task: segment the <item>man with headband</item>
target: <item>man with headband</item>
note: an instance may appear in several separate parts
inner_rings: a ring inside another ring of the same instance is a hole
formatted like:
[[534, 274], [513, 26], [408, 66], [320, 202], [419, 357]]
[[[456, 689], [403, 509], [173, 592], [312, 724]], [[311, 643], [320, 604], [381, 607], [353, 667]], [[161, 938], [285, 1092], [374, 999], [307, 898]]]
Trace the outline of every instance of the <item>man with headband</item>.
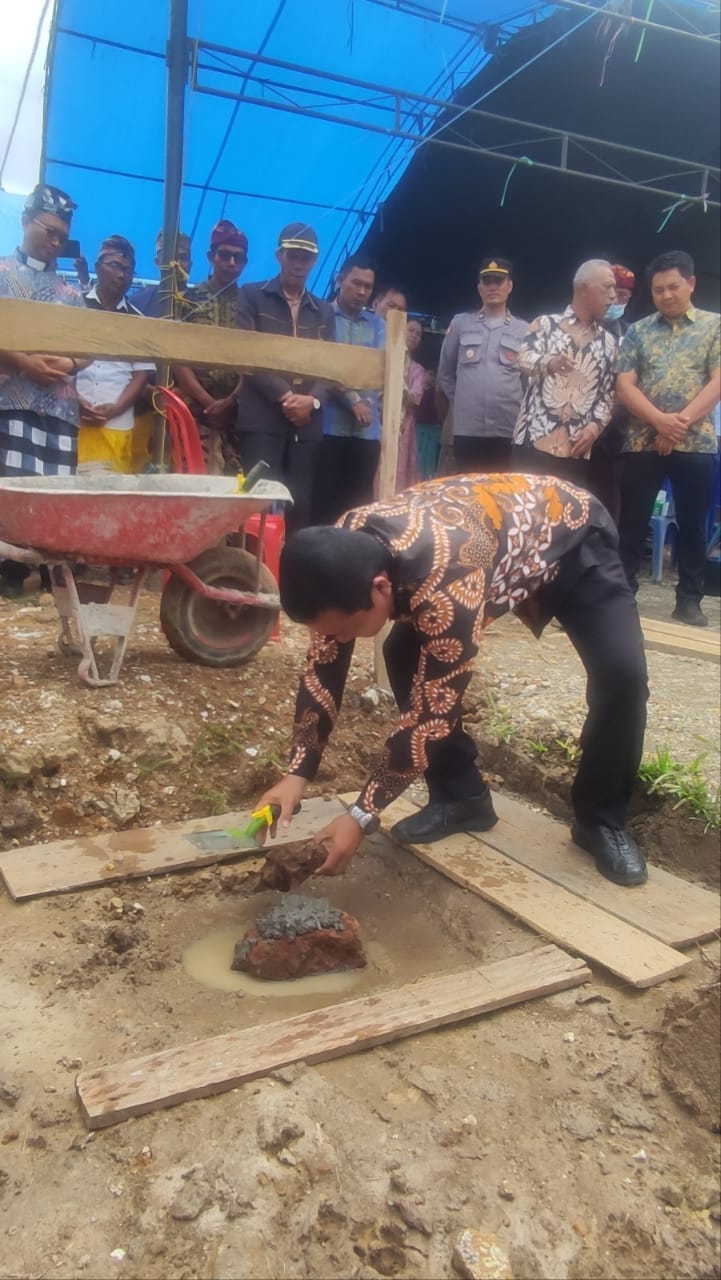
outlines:
[[[0, 353], [0, 476], [71, 475], [77, 466], [78, 409], [75, 376], [88, 362], [65, 357], [4, 351]], [[22, 217], [23, 238], [14, 254], [0, 260], [0, 297], [83, 307], [83, 298], [58, 277], [55, 263], [68, 238], [75, 204], [63, 191], [47, 184], [39, 184], [27, 199]], [[19, 596], [29, 568], [6, 560], [0, 566], [0, 595]]]

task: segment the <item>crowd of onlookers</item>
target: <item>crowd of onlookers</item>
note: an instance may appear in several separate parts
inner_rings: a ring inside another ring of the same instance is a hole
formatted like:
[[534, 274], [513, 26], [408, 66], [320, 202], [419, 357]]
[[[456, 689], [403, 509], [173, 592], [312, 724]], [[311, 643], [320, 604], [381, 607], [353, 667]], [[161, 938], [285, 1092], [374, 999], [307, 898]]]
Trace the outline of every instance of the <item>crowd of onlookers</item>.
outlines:
[[[479, 307], [453, 317], [442, 345], [436, 374], [414, 358], [425, 334], [420, 320], [408, 318], [404, 400], [397, 464], [397, 488], [403, 489], [435, 473], [524, 471], [560, 476], [596, 492], [618, 524], [623, 565], [634, 589], [654, 504], [666, 480], [672, 487], [678, 531], [677, 619], [702, 626], [707, 517], [717, 473], [719, 451], [713, 416], [720, 397], [719, 316], [693, 307], [694, 264], [686, 252], [661, 253], [647, 268], [655, 312], [627, 328], [623, 315], [637, 282], [629, 268], [595, 258], [580, 265], [572, 281], [570, 304], [529, 324], [512, 313], [513, 267], [506, 257], [485, 257], [479, 266]], [[248, 257], [248, 237], [229, 220], [220, 220], [211, 233], [206, 279], [192, 286], [191, 240], [181, 233], [167, 255], [161, 233], [155, 243], [161, 282], [133, 292], [136, 253], [126, 237], [111, 234], [100, 244], [92, 275], [84, 258], [76, 262], [79, 290], [64, 281], [55, 268], [69, 235], [75, 205], [65, 193], [41, 183], [26, 201], [17, 253], [0, 261], [0, 295], [103, 310], [379, 348], [385, 346], [385, 318], [390, 309], [410, 310], [406, 290], [377, 282], [373, 263], [358, 253], [342, 264], [332, 301], [315, 296], [305, 285], [320, 253], [316, 231], [299, 221], [280, 231], [274, 273], [259, 283], [240, 283]], [[248, 471], [261, 459], [290, 490], [295, 501], [287, 513], [288, 529], [333, 522], [346, 510], [374, 499], [382, 435], [382, 395], [299, 376], [183, 366], [172, 368], [173, 383], [195, 422], [209, 473]], [[68, 475], [80, 470], [140, 471], [148, 462], [156, 372], [153, 363], [52, 357], [0, 352], [0, 475]], [[0, 567], [0, 594], [18, 594], [27, 569], [7, 560]]]

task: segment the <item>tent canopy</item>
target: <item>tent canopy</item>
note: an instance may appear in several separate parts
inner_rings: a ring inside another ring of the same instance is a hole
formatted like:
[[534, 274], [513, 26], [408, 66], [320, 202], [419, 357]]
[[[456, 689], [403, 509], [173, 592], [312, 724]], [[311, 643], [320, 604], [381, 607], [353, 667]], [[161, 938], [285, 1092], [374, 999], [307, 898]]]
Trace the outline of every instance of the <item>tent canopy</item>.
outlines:
[[[225, 0], [187, 0], [188, 87], [185, 94], [184, 171], [180, 226], [194, 236], [194, 279], [203, 277], [210, 229], [220, 216], [232, 218], [250, 238], [249, 280], [272, 273], [279, 228], [302, 218], [317, 229], [322, 252], [310, 285], [325, 293], [341, 260], [369, 236], [373, 249], [406, 185], [422, 170], [434, 175], [405, 206], [403, 237], [415, 255], [414, 225], [433, 209], [436, 223], [451, 212], [477, 227], [481, 215], [468, 184], [488, 171], [461, 151], [446, 152], [464, 178], [455, 197], [445, 187], [435, 132], [445, 144], [486, 146], [495, 185], [530, 156], [536, 166], [549, 155], [555, 165], [628, 178], [625, 185], [656, 181], [661, 205], [675, 205], [676, 194], [692, 193], [695, 220], [703, 217], [702, 192], [709, 192], [709, 223], [716, 218], [719, 178], [716, 157], [698, 143], [709, 113], [702, 96], [687, 95], [669, 111], [664, 95], [670, 68], [717, 60], [719, 0], [613, 0], [598, 8], [581, 0], [390, 0], [259, 0], [236, 6]], [[67, 190], [79, 205], [74, 229], [91, 264], [101, 238], [118, 231], [136, 245], [139, 275], [154, 277], [154, 238], [162, 222], [169, 13], [181, 0], [56, 0], [50, 47], [44, 145], [44, 176]], [[619, 91], [598, 86], [595, 64], [590, 81], [567, 86], [558, 69], [577, 52], [576, 31], [596, 47], [606, 77], [603, 49], [608, 48], [610, 77], [625, 41], [631, 86], [643, 44], [661, 53], [658, 89], [625, 103], [622, 114], [608, 110]], [[680, 164], [652, 154], [634, 168], [629, 157], [562, 136], [574, 127], [586, 135], [682, 157]], [[581, 181], [584, 209], [618, 206], [612, 189]], [[463, 112], [478, 105], [528, 123], [513, 129]], [[530, 65], [538, 87], [534, 98], [523, 95]], [[533, 172], [527, 168], [512, 179], [514, 195]], [[514, 51], [526, 45], [533, 55], [520, 63]], [[577, 179], [550, 177], [546, 187], [572, 183]], [[399, 189], [399, 181], [412, 161], [413, 171]]]
[[[256, 62], [253, 54], [364, 82], [380, 83], [440, 100], [452, 98], [486, 63], [500, 32], [512, 33], [549, 5], [521, 5], [518, 0], [427, 0], [426, 6], [395, 5], [393, 0], [265, 0], [235, 6], [224, 0], [190, 0], [188, 18], [191, 64], [186, 101], [181, 228], [194, 233], [194, 278], [202, 276], [210, 229], [219, 216], [229, 217], [245, 230], [251, 244], [247, 279], [271, 273], [279, 228], [298, 217], [309, 221], [318, 231], [322, 252], [314, 283], [327, 283], [328, 273], [363, 237], [365, 227], [398, 181], [413, 153], [415, 142], [330, 121], [253, 104], [249, 98], [350, 117], [378, 129], [396, 121], [416, 134], [430, 131], [441, 110], [430, 105], [419, 114], [417, 107], [356, 87], [351, 92], [338, 81], [311, 77], [290, 67]], [[100, 239], [111, 231], [127, 235], [137, 247], [139, 275], [153, 275], [154, 240], [162, 218], [168, 4], [143, 0], [58, 0], [51, 44], [45, 147], [46, 178], [67, 190], [80, 206], [74, 224], [90, 262]], [[413, 11], [426, 8], [429, 18]]]

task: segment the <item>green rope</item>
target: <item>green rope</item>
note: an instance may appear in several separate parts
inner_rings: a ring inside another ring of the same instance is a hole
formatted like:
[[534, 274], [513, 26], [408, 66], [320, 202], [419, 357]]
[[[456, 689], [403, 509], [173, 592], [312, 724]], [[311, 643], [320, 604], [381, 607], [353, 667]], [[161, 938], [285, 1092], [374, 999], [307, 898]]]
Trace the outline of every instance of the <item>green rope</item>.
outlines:
[[504, 207], [507, 194], [510, 182], [519, 164], [523, 163], [529, 166], [533, 164], [532, 160], [525, 156], [521, 156], [511, 167], [506, 178], [500, 202], [500, 207]]

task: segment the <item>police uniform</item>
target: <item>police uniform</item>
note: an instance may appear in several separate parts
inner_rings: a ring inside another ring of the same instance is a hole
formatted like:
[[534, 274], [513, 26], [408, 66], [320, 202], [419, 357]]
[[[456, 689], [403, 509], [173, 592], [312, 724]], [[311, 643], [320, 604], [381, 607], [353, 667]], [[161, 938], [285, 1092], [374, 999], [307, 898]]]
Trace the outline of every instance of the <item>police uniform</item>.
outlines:
[[438, 376], [438, 386], [452, 404], [455, 460], [459, 471], [503, 471], [509, 469], [512, 437], [522, 397], [521, 377], [518, 365], [520, 349], [529, 325], [506, 312], [505, 316], [489, 316], [482, 310], [455, 315], [442, 346]]

